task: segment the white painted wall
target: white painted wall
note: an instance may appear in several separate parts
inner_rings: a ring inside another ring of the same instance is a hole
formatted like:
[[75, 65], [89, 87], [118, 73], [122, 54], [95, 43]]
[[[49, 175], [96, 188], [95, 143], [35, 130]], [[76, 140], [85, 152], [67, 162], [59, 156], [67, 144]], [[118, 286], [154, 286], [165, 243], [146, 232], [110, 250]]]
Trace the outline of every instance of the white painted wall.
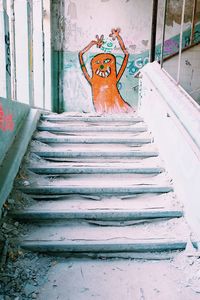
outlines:
[[[152, 0], [127, 0], [66, 0], [62, 2], [64, 5], [60, 22], [60, 27], [58, 30], [64, 33], [62, 46], [59, 42], [58, 35], [53, 36], [53, 44], [55, 50], [59, 50], [78, 51], [84, 47], [86, 43], [91, 41], [98, 34], [104, 34], [106, 38], [108, 38], [111, 28], [120, 27], [122, 31], [122, 35], [126, 45], [129, 49], [130, 53], [140, 53], [148, 49], [149, 51], [151, 26], [152, 8]], [[157, 27], [157, 43], [160, 43], [162, 39], [163, 17], [164, 11], [164, 1], [160, 0], [158, 8]], [[180, 24], [173, 22], [173, 26], [166, 26], [166, 40], [180, 32]], [[190, 25], [190, 21], [184, 24], [183, 30], [186, 30]], [[59, 7], [59, 0], [55, 6]]]
[[142, 29], [150, 25], [151, 19], [151, 9], [152, 1], [148, 0], [138, 1], [131, 1], [111, 0], [107, 1], [95, 0], [97, 1], [89, 0], [77, 0], [71, 1], [65, 1], [65, 16], [66, 20], [65, 41], [65, 49], [72, 51], [76, 51], [82, 49], [86, 43], [91, 41], [97, 34], [103, 34], [108, 38], [111, 29], [117, 27], [121, 28], [123, 38], [126, 45], [131, 51], [133, 53], [136, 51], [141, 52], [147, 49], [150, 32]]

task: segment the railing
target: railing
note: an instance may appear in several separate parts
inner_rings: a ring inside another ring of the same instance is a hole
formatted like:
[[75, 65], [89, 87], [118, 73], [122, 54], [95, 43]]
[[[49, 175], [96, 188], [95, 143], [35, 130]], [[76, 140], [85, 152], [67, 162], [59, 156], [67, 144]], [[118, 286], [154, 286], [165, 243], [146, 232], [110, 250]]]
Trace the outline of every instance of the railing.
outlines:
[[[172, 78], [176, 81], [177, 85], [181, 85], [194, 99], [200, 105], [200, 85], [199, 81], [200, 73], [200, 33], [199, 26], [200, 18], [199, 20], [200, 8], [200, 0], [193, 0], [193, 6], [191, 9], [191, 15], [188, 21], [188, 10], [186, 7], [186, 5], [188, 9], [189, 2], [188, 0], [182, 0], [182, 4], [181, 11], [179, 11], [180, 15], [179, 37], [178, 50], [166, 56], [165, 53], [166, 41], [167, 22], [169, 18], [170, 10], [169, 6], [170, 2], [169, 0], [165, 0], [164, 12], [163, 23], [163, 27], [162, 40], [160, 62], [162, 68], [167, 71]], [[190, 33], [190, 37], [186, 45], [183, 38], [183, 36], [186, 28]], [[170, 58], [172, 62], [170, 65]], [[187, 14], [187, 20], [185, 19]], [[193, 50], [192, 48], [196, 46]]]

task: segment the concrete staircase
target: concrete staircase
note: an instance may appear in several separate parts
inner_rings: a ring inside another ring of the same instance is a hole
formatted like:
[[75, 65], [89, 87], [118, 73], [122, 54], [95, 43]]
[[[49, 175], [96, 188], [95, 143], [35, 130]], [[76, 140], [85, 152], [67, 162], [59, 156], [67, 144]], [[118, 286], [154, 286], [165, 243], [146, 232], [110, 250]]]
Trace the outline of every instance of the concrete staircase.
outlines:
[[29, 163], [27, 167], [30, 175], [28, 184], [16, 187], [28, 195], [35, 201], [28, 207], [20, 210], [12, 210], [12, 217], [23, 222], [29, 223], [30, 230], [20, 243], [22, 247], [29, 250], [78, 257], [86, 256], [99, 257], [137, 257], [151, 254], [159, 256], [163, 253], [185, 249], [189, 235], [189, 231], [183, 217], [183, 213], [174, 193], [171, 181], [164, 169], [163, 164], [155, 147], [152, 136], [147, 130], [147, 126], [141, 118], [135, 115], [105, 116], [66, 113], [61, 115], [53, 114], [43, 115], [32, 142], [32, 155], [38, 159]]

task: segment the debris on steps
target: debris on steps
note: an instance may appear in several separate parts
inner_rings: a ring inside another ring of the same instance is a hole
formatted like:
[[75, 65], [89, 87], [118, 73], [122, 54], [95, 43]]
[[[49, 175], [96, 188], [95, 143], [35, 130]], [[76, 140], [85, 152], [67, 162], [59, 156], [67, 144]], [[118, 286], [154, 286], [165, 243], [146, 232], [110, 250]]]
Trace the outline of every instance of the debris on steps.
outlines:
[[[158, 294], [164, 299], [156, 274], [172, 282], [172, 270], [174, 275], [173, 279], [176, 283], [173, 296], [177, 293], [177, 300], [183, 296], [178, 290], [182, 291], [187, 299], [198, 299], [199, 293], [198, 280], [199, 260], [200, 256], [196, 241], [192, 236], [189, 243], [190, 230], [184, 218], [183, 209], [173, 190], [172, 180], [168, 175], [154, 143], [153, 138], [142, 118], [135, 115], [109, 116], [99, 116], [95, 114], [65, 113], [61, 115], [53, 114], [42, 115], [35, 134], [15, 182], [15, 186], [11, 195], [5, 205], [2, 216], [0, 240], [1, 265], [0, 280], [0, 298], [8, 300], [45, 299], [53, 300], [57, 298], [59, 289], [62, 299], [74, 293], [74, 299], [89, 299], [95, 297], [94, 293], [88, 296], [89, 287], [81, 286], [81, 279], [77, 281], [79, 271], [81, 278], [90, 273], [93, 279], [101, 281], [101, 290], [104, 290], [105, 270], [109, 270], [109, 277], [117, 282], [121, 275], [112, 271], [114, 263], [119, 273], [124, 267], [123, 279], [119, 285], [121, 289], [129, 276], [140, 272], [138, 265], [149, 274], [153, 270], [157, 273], [153, 275], [155, 287], [149, 294], [153, 300]], [[65, 281], [76, 282], [76, 288], [66, 289], [66, 282], [63, 288], [60, 274], [64, 274]], [[140, 285], [138, 299], [143, 299], [146, 292], [144, 285]], [[119, 300], [127, 293], [119, 293]], [[167, 280], [166, 290], [171, 291]], [[107, 297], [100, 292], [101, 300]], [[184, 269], [185, 278], [181, 278]], [[155, 262], [159, 264], [157, 270]], [[111, 270], [108, 264], [112, 263]]]
[[[26, 249], [43, 253], [61, 254], [67, 256], [95, 255], [100, 254], [116, 256], [131, 253], [157, 253], [181, 250], [186, 249], [188, 230], [184, 221], [182, 209], [177, 203], [172, 207], [169, 203], [175, 203], [173, 199], [174, 195], [172, 183], [165, 170], [147, 127], [142, 118], [135, 115], [105, 116], [78, 114], [66, 114], [60, 115], [51, 114], [42, 116], [33, 140], [31, 152], [42, 160], [32, 160], [26, 164], [26, 173], [28, 178], [17, 182], [15, 188], [34, 199], [36, 205], [23, 209], [13, 210], [10, 215], [13, 219], [26, 224], [33, 228], [22, 238], [21, 247]], [[161, 207], [159, 205], [161, 197], [166, 199]], [[143, 203], [143, 208], [139, 203]]]

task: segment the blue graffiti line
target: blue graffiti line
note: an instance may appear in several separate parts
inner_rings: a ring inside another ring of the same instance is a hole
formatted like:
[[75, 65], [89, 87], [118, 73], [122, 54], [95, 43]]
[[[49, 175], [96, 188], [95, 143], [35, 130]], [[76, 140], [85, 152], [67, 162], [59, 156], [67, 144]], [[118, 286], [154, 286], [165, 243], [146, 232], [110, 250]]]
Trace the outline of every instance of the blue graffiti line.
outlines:
[[[132, 55], [128, 62], [127, 66], [126, 70], [127, 69], [129, 75], [133, 75], [141, 68], [147, 63], [149, 62], [149, 59], [148, 50], [145, 57], [143, 54], [139, 55], [135, 55], [132, 59]], [[119, 55], [116, 56], [117, 60], [117, 65], [120, 66], [121, 66], [122, 62], [124, 58], [123, 56]]]

